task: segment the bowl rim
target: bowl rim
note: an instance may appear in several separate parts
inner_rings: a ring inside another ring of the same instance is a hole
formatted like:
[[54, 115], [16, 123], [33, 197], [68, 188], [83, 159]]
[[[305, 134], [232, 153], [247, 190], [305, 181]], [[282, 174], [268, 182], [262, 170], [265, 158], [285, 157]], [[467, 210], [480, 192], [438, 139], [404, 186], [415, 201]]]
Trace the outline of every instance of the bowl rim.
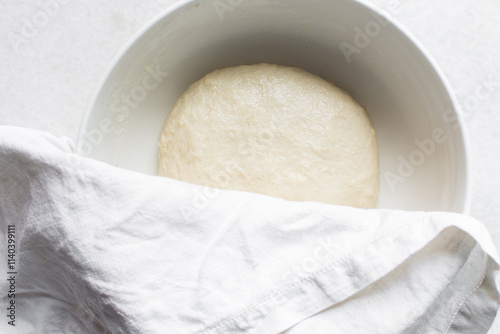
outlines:
[[[461, 212], [464, 214], [470, 214], [472, 196], [471, 191], [471, 165], [470, 158], [471, 154], [470, 139], [466, 125], [459, 106], [458, 100], [449, 82], [444, 73], [437, 63], [428, 51], [414, 35], [409, 30], [390, 15], [387, 15], [384, 10], [364, 0], [347, 0], [358, 4], [380, 15], [404, 35], [422, 54], [443, 85], [446, 92], [451, 101], [453, 111], [457, 117], [458, 127], [455, 131], [459, 131], [464, 158], [464, 196]], [[82, 118], [77, 135], [76, 144], [82, 142], [86, 130], [92, 113], [95, 107], [98, 98], [105, 84], [112, 72], [127, 53], [142, 36], [155, 25], [168, 16], [190, 3], [196, 2], [199, 0], [179, 0], [171, 4], [141, 27], [121, 48], [114, 57], [94, 88], [92, 94]]]

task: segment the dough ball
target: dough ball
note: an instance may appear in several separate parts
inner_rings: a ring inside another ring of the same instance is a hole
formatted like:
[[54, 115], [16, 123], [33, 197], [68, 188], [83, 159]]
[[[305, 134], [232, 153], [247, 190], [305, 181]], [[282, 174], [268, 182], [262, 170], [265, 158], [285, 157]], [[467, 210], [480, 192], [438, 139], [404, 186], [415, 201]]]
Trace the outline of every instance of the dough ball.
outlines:
[[168, 115], [161, 134], [159, 157], [159, 175], [191, 183], [225, 189], [253, 192], [295, 201], [312, 201], [363, 208], [375, 208], [379, 191], [379, 172], [378, 151], [375, 133], [363, 108], [346, 93], [331, 83], [301, 69], [267, 64], [227, 68], [214, 71], [192, 85], [177, 101]]

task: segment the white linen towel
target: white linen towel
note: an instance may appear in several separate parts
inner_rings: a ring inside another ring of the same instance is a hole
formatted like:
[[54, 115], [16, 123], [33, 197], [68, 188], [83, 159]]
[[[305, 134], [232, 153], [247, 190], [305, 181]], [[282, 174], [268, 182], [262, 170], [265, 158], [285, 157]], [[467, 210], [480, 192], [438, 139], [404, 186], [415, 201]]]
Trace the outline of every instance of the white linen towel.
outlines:
[[0, 263], [3, 277], [1, 284], [3, 319], [0, 323], [0, 333], [290, 333], [487, 333], [499, 306], [497, 254], [489, 235], [481, 223], [465, 215], [435, 212], [409, 212], [385, 210], [365, 210], [309, 202], [299, 203], [243, 192], [215, 190], [166, 178], [143, 175], [78, 156], [71, 142], [42, 132], [12, 127], [0, 127], [0, 214], [2, 234]]

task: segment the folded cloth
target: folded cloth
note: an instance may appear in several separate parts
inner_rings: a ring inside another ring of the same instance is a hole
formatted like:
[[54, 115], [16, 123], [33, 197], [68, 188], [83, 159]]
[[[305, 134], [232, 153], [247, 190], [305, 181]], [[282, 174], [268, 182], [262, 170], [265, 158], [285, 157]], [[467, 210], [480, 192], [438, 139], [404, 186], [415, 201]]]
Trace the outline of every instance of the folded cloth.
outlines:
[[497, 254], [489, 235], [479, 222], [465, 215], [437, 212], [411, 212], [384, 210], [365, 210], [309, 202], [299, 203], [243, 192], [218, 190], [124, 170], [77, 155], [71, 142], [42, 132], [11, 127], [0, 127], [0, 215], [2, 232], [1, 265], [3, 278], [0, 284], [3, 314], [0, 329], [4, 333], [371, 333], [487, 333], [499, 306]]

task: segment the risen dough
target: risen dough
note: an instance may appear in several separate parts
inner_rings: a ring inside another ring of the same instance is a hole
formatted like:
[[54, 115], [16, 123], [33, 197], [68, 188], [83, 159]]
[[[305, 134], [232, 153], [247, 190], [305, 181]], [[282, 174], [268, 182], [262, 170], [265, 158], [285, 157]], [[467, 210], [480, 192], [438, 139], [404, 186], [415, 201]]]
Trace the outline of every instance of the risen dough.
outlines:
[[192, 85], [174, 105], [165, 122], [160, 142], [159, 163], [159, 174], [187, 182], [218, 188], [254, 192], [296, 201], [313, 201], [364, 208], [370, 208], [376, 206], [379, 190], [379, 172], [377, 143], [374, 131], [362, 107], [345, 92], [328, 82], [301, 69], [265, 64], [241, 66], [214, 71]]

